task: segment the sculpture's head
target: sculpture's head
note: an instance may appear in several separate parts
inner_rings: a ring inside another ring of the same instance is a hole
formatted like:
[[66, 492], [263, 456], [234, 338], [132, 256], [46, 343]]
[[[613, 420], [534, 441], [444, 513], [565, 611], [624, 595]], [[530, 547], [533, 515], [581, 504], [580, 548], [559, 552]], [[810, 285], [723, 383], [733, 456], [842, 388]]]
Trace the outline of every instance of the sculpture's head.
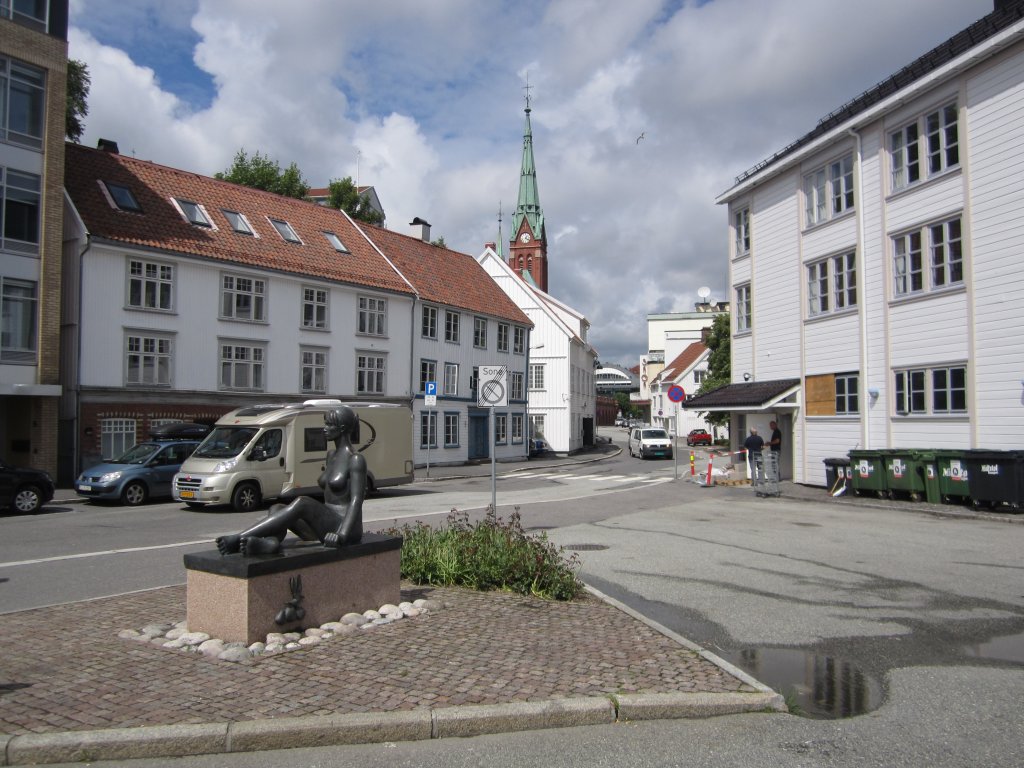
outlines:
[[350, 406], [342, 405], [326, 412], [324, 416], [325, 427], [329, 429], [333, 427], [348, 435], [351, 441], [355, 443], [359, 443], [359, 420], [354, 410]]

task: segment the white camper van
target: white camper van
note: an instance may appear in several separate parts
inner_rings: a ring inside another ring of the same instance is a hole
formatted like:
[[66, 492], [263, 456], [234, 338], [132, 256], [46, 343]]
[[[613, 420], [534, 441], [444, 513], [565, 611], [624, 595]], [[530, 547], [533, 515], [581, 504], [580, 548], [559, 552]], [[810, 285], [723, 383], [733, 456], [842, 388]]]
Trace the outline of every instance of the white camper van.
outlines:
[[356, 402], [344, 403], [338, 400], [311, 400], [298, 404], [254, 405], [238, 409], [223, 416], [210, 433], [182, 465], [173, 482], [173, 497], [191, 507], [229, 504], [237, 511], [252, 511], [264, 501], [278, 498], [285, 500], [301, 495], [323, 496], [317, 482], [324, 467], [328, 447], [324, 427], [324, 413], [342, 403], [354, 409], [359, 419], [358, 433], [352, 435], [352, 446], [366, 457], [368, 472], [368, 491], [413, 481], [411, 408], [402, 405]]

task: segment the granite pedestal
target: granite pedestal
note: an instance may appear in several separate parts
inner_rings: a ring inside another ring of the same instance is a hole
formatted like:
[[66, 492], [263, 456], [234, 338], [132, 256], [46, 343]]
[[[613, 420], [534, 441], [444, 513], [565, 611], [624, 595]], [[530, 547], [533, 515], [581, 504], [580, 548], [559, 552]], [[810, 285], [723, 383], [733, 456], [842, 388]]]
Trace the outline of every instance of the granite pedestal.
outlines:
[[[292, 631], [338, 620], [344, 613], [365, 611], [389, 603], [397, 604], [400, 599], [400, 573], [401, 537], [367, 533], [358, 544], [335, 548], [303, 543], [286, 545], [282, 553], [273, 555], [244, 556], [240, 554], [221, 555], [217, 549], [185, 555], [184, 562], [187, 573], [187, 625], [190, 632], [203, 632], [226, 641], [251, 643], [265, 640], [267, 633]], [[274, 619], [293, 597], [291, 583], [295, 576], [301, 576], [302, 609], [306, 612], [302, 619], [281, 626]]]

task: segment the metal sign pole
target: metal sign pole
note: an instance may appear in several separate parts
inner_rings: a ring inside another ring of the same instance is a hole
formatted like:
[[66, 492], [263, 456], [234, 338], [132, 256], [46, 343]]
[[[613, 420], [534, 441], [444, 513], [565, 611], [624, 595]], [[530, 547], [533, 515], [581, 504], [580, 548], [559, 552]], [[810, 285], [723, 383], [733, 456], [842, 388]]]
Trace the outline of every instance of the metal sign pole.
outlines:
[[674, 469], [674, 479], [678, 480], [679, 476], [678, 467], [678, 450], [679, 404], [675, 403], [675, 414], [673, 428], [673, 447]]
[[491, 470], [491, 506], [492, 510], [496, 515], [496, 465], [495, 424], [496, 420], [493, 406], [489, 410], [490, 438]]
[[430, 428], [432, 420], [432, 411], [428, 409], [426, 412], [427, 416], [426, 465], [426, 477], [429, 478], [430, 474]]

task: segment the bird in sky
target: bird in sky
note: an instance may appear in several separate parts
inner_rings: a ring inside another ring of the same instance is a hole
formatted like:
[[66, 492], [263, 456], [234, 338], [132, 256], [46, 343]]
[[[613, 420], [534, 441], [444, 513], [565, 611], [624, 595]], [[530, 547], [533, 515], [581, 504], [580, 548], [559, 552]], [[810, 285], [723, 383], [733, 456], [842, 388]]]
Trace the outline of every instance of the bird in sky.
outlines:
[[642, 131], [640, 135], [637, 137], [636, 142], [637, 146], [639, 144], [641, 140], [645, 138], [645, 132]]

